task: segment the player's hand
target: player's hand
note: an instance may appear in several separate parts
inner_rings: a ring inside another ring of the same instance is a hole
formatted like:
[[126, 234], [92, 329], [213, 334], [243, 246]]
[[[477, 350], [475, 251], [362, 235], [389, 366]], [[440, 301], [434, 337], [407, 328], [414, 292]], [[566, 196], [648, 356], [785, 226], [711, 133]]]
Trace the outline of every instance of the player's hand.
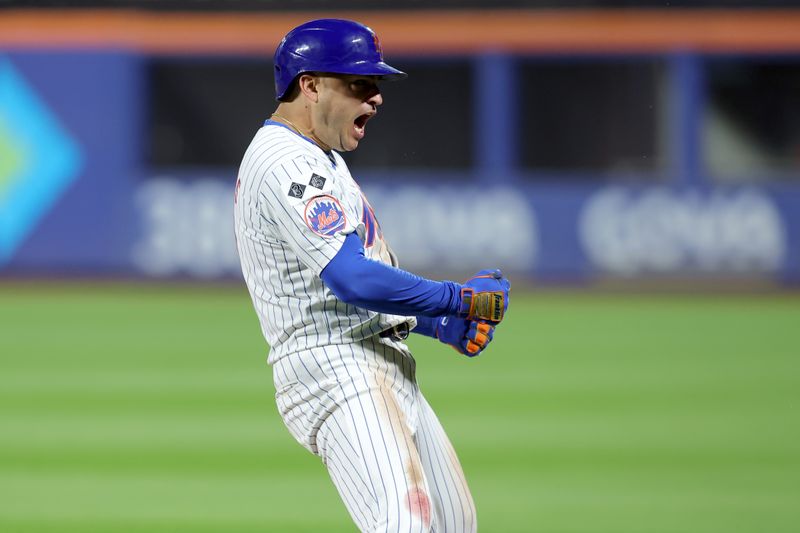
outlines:
[[509, 299], [510, 282], [502, 276], [500, 269], [494, 270], [482, 270], [468, 280], [462, 287], [460, 295], [461, 301], [458, 317], [469, 319], [488, 322], [495, 325], [501, 322], [508, 307]]
[[440, 317], [437, 322], [435, 334], [437, 338], [442, 342], [451, 346], [460, 353], [472, 357], [479, 355], [493, 339], [494, 326], [488, 323], [449, 317]]

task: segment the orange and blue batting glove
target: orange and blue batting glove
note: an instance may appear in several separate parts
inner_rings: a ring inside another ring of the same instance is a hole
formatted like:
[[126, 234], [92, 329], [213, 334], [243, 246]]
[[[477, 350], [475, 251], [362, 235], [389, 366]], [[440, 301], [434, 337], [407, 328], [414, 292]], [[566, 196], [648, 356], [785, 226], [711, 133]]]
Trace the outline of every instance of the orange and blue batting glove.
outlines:
[[493, 338], [494, 326], [488, 323], [471, 320], [466, 320], [448, 317], [442, 317], [437, 321], [436, 330], [436, 337], [442, 342], [449, 345], [460, 353], [469, 357], [474, 357], [478, 355], [486, 348]]
[[474, 357], [482, 353], [493, 339], [494, 326], [488, 323], [449, 317], [431, 318], [422, 316], [417, 318], [417, 326], [413, 332], [436, 338], [440, 341], [451, 346], [460, 353], [469, 357]]
[[482, 270], [465, 282], [460, 291], [460, 300], [458, 317], [485, 322], [496, 325], [501, 322], [508, 307], [510, 286], [509, 280], [503, 277], [499, 269], [493, 270]]

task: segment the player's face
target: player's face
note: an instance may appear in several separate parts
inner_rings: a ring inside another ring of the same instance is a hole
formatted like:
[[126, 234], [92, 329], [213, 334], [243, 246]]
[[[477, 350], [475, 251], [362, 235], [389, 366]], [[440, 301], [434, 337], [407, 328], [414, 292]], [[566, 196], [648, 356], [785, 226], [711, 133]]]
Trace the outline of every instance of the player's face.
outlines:
[[353, 151], [358, 145], [360, 140], [364, 138], [366, 124], [377, 112], [377, 107], [383, 102], [376, 78], [372, 76], [344, 75], [332, 75], [320, 76], [319, 102], [314, 111], [313, 132], [317, 138], [329, 147], [339, 151]]

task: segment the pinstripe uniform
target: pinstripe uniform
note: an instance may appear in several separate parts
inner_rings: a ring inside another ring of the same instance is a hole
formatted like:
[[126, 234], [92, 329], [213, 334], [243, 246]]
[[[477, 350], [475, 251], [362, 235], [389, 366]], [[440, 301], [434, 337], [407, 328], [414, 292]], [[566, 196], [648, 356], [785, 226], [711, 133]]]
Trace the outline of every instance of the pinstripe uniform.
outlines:
[[307, 449], [320, 456], [351, 515], [361, 531], [475, 531], [475, 508], [460, 465], [444, 430], [416, 384], [414, 358], [399, 337], [383, 333], [406, 324], [413, 329], [416, 319], [374, 312], [340, 302], [318, 276], [340, 249], [346, 235], [355, 231], [363, 243], [367, 257], [397, 266], [396, 258], [384, 240], [373, 211], [337, 152], [326, 153], [306, 138], [277, 123], [268, 122], [256, 134], [243, 159], [236, 187], [235, 229], [243, 273], [265, 337], [270, 347], [268, 362], [272, 365], [278, 409], [290, 433]]

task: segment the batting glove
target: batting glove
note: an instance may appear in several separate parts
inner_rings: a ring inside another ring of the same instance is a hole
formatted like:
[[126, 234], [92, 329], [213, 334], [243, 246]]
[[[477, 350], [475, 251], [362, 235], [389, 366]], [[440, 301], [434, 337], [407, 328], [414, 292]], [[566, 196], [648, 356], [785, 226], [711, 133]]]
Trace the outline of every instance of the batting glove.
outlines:
[[448, 317], [442, 317], [437, 320], [435, 332], [436, 338], [442, 342], [451, 346], [460, 353], [469, 357], [474, 357], [478, 355], [486, 348], [493, 338], [494, 326], [487, 323]]
[[510, 282], [502, 276], [501, 270], [482, 270], [468, 280], [462, 287], [460, 292], [461, 300], [458, 317], [471, 320], [486, 321], [496, 325], [501, 322], [508, 307], [509, 298]]

